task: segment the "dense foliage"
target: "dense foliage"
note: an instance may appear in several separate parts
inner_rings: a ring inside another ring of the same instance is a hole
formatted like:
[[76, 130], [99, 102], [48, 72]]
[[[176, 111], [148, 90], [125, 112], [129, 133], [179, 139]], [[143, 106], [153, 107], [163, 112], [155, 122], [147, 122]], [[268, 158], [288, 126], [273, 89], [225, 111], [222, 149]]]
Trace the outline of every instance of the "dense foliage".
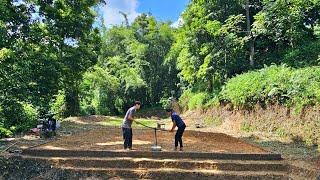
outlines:
[[297, 69], [295, 69], [283, 66], [278, 67], [276, 66], [271, 66], [260, 70], [243, 74], [242, 74], [228, 81], [224, 89], [222, 90], [221, 95], [222, 100], [229, 102], [236, 106], [244, 108], [244, 107], [249, 108], [257, 104], [264, 106], [271, 104], [276, 104], [285, 105], [289, 107], [295, 107], [301, 110], [304, 106], [311, 106], [320, 105], [320, 67], [312, 67]]
[[78, 94], [83, 72], [97, 61], [99, 49], [100, 39], [98, 30], [92, 27], [96, 15], [92, 8], [101, 2], [97, 0], [91, 1], [74, 1], [62, 0], [48, 1], [38, 0], [18, 1], [2, 0], [0, 4], [0, 96], [0, 127], [8, 129], [12, 131], [23, 131], [35, 125], [37, 116], [42, 113], [47, 113], [50, 108], [50, 103], [59, 90], [63, 90], [66, 94], [65, 99], [65, 115], [76, 115], [79, 108]]
[[171, 49], [168, 59], [176, 62], [178, 68], [183, 82], [194, 91], [201, 91], [212, 92], [220, 88], [222, 83], [226, 82], [229, 78], [247, 71], [258, 68], [262, 68], [266, 65], [287, 63], [285, 64], [295, 67], [302, 67], [319, 65], [319, 39], [318, 32], [320, 13], [320, 2], [316, 0], [311, 0], [305, 1], [301, 0], [253, 1], [245, 1], [231, 0], [227, 1], [217, 0], [212, 1], [200, 0], [193, 0], [189, 5], [182, 15], [184, 22], [176, 34], [176, 40]]
[[77, 1], [65, 0], [20, 0], [0, 0], [0, 134], [7, 136], [13, 132], [22, 131], [34, 125], [39, 114], [53, 111], [62, 117], [83, 114], [102, 114], [106, 115], [121, 114], [136, 100], [142, 101], [143, 107], [152, 107], [168, 103], [167, 99], [172, 96], [180, 97], [181, 104], [188, 109], [202, 108], [227, 102], [236, 107], [250, 107], [257, 103], [263, 104], [274, 103], [300, 108], [319, 105], [320, 25], [320, 0], [192, 0], [181, 15], [182, 23], [177, 27], [171, 27], [170, 22], [159, 22], [150, 14], [141, 14], [130, 25], [126, 20], [126, 14], [122, 13], [125, 24], [108, 27], [96, 23], [99, 15], [96, 11], [103, 1], [99, 0], [81, 0]]
[[86, 113], [111, 114], [117, 114], [122, 113], [136, 100], [140, 100], [144, 106], [150, 107], [157, 106], [162, 98], [167, 98], [171, 96], [171, 90], [176, 91], [178, 82], [177, 71], [174, 63], [164, 63], [165, 57], [169, 50], [174, 39], [172, 30], [169, 23], [158, 22], [151, 16], [142, 13], [130, 26], [116, 26], [106, 30], [102, 35], [103, 44], [97, 65], [91, 68], [85, 73], [82, 85], [82, 96], [83, 111]]

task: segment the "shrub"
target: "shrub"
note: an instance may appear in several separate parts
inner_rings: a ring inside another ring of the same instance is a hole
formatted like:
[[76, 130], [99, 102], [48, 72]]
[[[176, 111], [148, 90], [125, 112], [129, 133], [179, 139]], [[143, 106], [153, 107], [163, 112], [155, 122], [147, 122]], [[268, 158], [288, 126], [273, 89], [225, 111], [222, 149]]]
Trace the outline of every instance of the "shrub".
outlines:
[[81, 108], [81, 115], [95, 115], [96, 114], [96, 110], [94, 106], [90, 105], [82, 105]]
[[124, 107], [124, 100], [121, 98], [116, 98], [115, 103], [115, 108], [117, 112], [118, 113], [123, 114], [125, 111], [123, 107]]
[[209, 93], [207, 92], [192, 92], [191, 88], [187, 90], [185, 90], [179, 99], [179, 104], [184, 110], [203, 109], [207, 109], [207, 108], [219, 106], [220, 102], [219, 103], [218, 92]]
[[207, 93], [195, 93], [190, 99], [188, 103], [188, 109], [198, 109], [202, 108], [202, 107], [205, 103], [206, 102], [206, 98], [208, 97]]
[[162, 97], [160, 100], [160, 102], [159, 102], [161, 106], [163, 109], [172, 108], [171, 105], [171, 98], [166, 97]]
[[291, 66], [296, 67], [302, 67], [311, 66], [320, 65], [320, 40], [317, 41], [309, 43], [311, 42], [309, 42], [306, 44], [298, 47], [297, 49], [291, 50], [285, 55], [283, 62]]
[[189, 89], [187, 90], [185, 90], [179, 99], [179, 103], [181, 107], [185, 110], [189, 109], [188, 108], [188, 105], [189, 101], [193, 94], [191, 90]]
[[22, 123], [17, 125], [16, 127], [16, 131], [21, 132], [29, 130], [31, 128], [36, 126], [37, 124], [37, 111], [31, 104], [23, 103], [22, 103], [24, 114], [25, 117], [23, 118], [24, 120]]
[[273, 65], [257, 71], [245, 73], [237, 76], [229, 80], [224, 87], [220, 94], [220, 100], [231, 102], [234, 106], [244, 108], [244, 109], [251, 108], [258, 103], [263, 104], [278, 104], [296, 108], [299, 112], [306, 106], [315, 105], [320, 103], [320, 67], [311, 67], [299, 69], [290, 68], [285, 66], [277, 66]]
[[219, 100], [220, 99], [216, 96], [210, 99], [205, 103], [203, 107], [207, 109], [207, 108], [218, 107], [220, 105]]
[[54, 100], [50, 105], [50, 110], [56, 114], [55, 116], [58, 118], [60, 118], [64, 116], [65, 108], [65, 92], [63, 91], [59, 91], [58, 96], [57, 94]]
[[2, 117], [2, 123], [4, 128], [8, 129], [11, 127], [16, 132], [22, 132], [30, 129], [30, 128], [35, 126], [37, 122], [37, 110], [30, 104], [23, 102], [16, 101], [12, 99], [11, 100], [7, 100], [2, 102], [1, 106], [7, 108], [3, 108], [1, 115]]
[[0, 126], [0, 138], [11, 137], [13, 134], [11, 131], [5, 128]]

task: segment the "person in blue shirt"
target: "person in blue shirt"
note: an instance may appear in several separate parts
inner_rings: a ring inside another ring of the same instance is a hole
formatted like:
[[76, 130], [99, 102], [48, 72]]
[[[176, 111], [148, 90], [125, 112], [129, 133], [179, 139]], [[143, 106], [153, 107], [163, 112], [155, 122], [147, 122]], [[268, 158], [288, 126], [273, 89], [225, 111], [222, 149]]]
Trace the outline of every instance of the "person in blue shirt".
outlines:
[[176, 126], [178, 129], [175, 135], [175, 149], [176, 151], [179, 143], [180, 145], [180, 151], [183, 151], [183, 145], [182, 138], [184, 131], [186, 127], [186, 125], [179, 115], [172, 109], [166, 109], [166, 110], [171, 117], [173, 124], [172, 128], [171, 128], [170, 132], [173, 132]]

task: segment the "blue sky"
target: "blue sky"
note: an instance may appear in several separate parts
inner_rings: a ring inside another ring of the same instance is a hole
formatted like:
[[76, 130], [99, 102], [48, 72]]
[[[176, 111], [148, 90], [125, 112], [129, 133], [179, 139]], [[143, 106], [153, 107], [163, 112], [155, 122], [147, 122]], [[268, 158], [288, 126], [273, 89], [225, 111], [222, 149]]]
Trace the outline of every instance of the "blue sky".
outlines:
[[119, 13], [119, 11], [125, 12], [128, 16], [129, 21], [132, 22], [139, 14], [151, 12], [152, 15], [156, 17], [157, 20], [166, 21], [171, 20], [174, 24], [175, 27], [178, 23], [179, 16], [186, 7], [190, 0], [108, 0], [107, 5], [103, 8], [103, 12], [105, 23], [109, 28], [112, 24], [113, 25], [121, 24], [123, 21], [123, 17]]

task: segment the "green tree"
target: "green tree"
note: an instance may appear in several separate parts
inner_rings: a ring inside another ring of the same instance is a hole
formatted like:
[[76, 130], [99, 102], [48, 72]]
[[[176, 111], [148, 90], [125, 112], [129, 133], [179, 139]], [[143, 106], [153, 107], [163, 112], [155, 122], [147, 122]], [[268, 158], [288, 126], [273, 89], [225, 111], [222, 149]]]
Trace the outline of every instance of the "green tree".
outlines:
[[[53, 86], [53, 90], [44, 88], [42, 87], [48, 83], [44, 83], [44, 79], [51, 80], [49, 76], [43, 76], [43, 79], [40, 79], [35, 80], [34, 77], [43, 73], [44, 70], [42, 65], [47, 62], [41, 62], [46, 55], [39, 56], [42, 47], [36, 41], [38, 35], [35, 33], [34, 24], [32, 20], [33, 7], [28, 7], [27, 4], [11, 1], [1, 1], [0, 6], [0, 78], [0, 126], [7, 128], [13, 128], [13, 126], [20, 126], [14, 129], [18, 131], [24, 130], [34, 123], [34, 106], [39, 106], [44, 104], [43, 99], [52, 96], [55, 88]], [[34, 68], [40, 64], [37, 70]], [[47, 66], [48, 70], [53, 66]]]
[[[253, 30], [257, 37], [257, 52], [260, 58], [260, 65], [275, 63], [279, 64], [284, 62], [294, 66], [303, 66], [307, 63], [300, 62], [296, 62], [293, 57], [291, 61], [283, 60], [287, 53], [292, 57], [293, 51], [307, 54], [302, 47], [307, 46], [311, 43], [317, 41], [316, 34], [316, 28], [319, 23], [320, 13], [319, 15], [320, 7], [320, 2], [317, 0], [310, 0], [306, 1], [298, 0], [282, 0], [270, 1], [266, 0], [263, 4], [264, 9], [255, 16], [255, 21]], [[308, 65], [317, 65], [317, 59], [311, 58], [317, 56], [316, 51], [314, 51], [310, 57], [306, 57], [305, 61], [309, 61]]]
[[60, 65], [61, 65], [62, 85], [65, 90], [66, 110], [65, 115], [67, 116], [79, 114], [80, 110], [79, 91], [79, 86], [82, 79], [82, 75], [87, 69], [95, 64], [97, 60], [100, 46], [100, 40], [99, 31], [91, 26], [93, 25], [96, 14], [92, 8], [102, 1], [97, 0], [93, 1], [76, 1], [60, 0], [47, 2], [47, 1], [40, 0], [36, 3], [40, 6], [39, 11], [43, 19], [42, 22], [47, 26], [47, 30], [49, 34], [49, 44], [54, 48]]
[[[15, 1], [5, 0], [0, 3], [0, 81], [0, 125], [6, 128], [18, 125], [21, 131], [35, 124], [35, 114], [39, 112], [47, 112], [50, 108], [50, 103], [59, 89], [65, 89], [66, 94], [77, 97], [76, 93], [69, 92], [77, 92], [78, 87], [82, 74], [88, 67], [93, 65], [96, 60], [99, 48], [100, 36], [97, 30], [92, 28], [95, 16], [92, 7], [98, 5], [100, 1], [81, 2], [65, 1], [40, 1], [35, 0], [27, 1]], [[71, 104], [67, 115], [76, 114], [77, 104], [69, 100], [67, 104]], [[69, 98], [76, 102], [77, 98]]]
[[240, 73], [246, 69], [246, 57], [244, 45], [246, 38], [244, 32], [243, 34], [244, 18], [241, 14], [244, 10], [240, 1], [208, 1], [203, 0], [199, 1], [191, 1], [187, 8], [183, 14], [183, 26], [178, 30], [175, 42], [171, 49], [168, 61], [176, 61], [183, 81], [188, 83], [189, 87], [195, 88], [201, 91], [212, 91], [216, 88], [219, 88], [219, 84], [236, 73]]
[[[167, 98], [171, 95], [172, 90], [177, 91], [177, 71], [174, 63], [165, 63], [165, 58], [171, 46], [174, 39], [172, 29], [169, 23], [158, 22], [150, 15], [142, 14], [131, 24], [116, 26], [104, 30], [101, 53], [97, 66], [92, 72], [95, 77], [98, 69], [105, 71], [105, 77], [112, 76], [117, 83], [116, 88], [112, 91], [106, 89], [99, 96], [91, 97], [87, 96], [91, 102], [96, 101], [105, 104], [105, 109], [108, 109], [105, 114], [121, 113], [132, 104], [133, 100], [140, 100], [146, 106], [157, 106], [163, 96]], [[97, 92], [99, 88], [91, 86], [91, 90]], [[101, 113], [96, 106], [93, 107]], [[109, 97], [103, 99], [101, 97]]]

